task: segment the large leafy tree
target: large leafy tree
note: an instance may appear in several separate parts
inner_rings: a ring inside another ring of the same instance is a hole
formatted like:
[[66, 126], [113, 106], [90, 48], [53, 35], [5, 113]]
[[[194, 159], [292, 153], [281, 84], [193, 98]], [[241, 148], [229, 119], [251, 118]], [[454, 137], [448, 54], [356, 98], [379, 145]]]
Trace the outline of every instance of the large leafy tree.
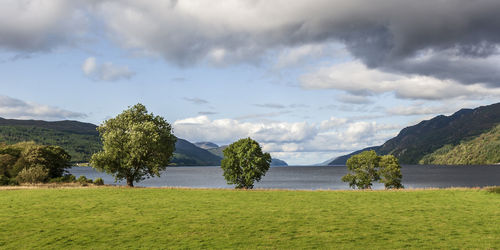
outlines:
[[378, 156], [375, 151], [371, 150], [369, 151], [365, 151], [359, 154], [355, 155], [348, 159], [347, 166], [349, 173], [342, 177], [342, 181], [349, 183], [350, 187], [362, 189], [371, 189], [373, 181], [379, 181], [380, 183], [384, 183], [385, 189], [396, 188], [403, 188], [401, 182], [402, 178], [401, 169], [397, 159], [392, 155]]
[[91, 165], [98, 170], [103, 171], [114, 176], [116, 180], [126, 180], [128, 186], [133, 186], [134, 182], [138, 182], [147, 178], [155, 176], [160, 176], [160, 172], [166, 169], [175, 149], [176, 137], [173, 135], [171, 125], [165, 121], [165, 119], [148, 112], [145, 106], [141, 104], [137, 104], [123, 112], [114, 118], [107, 120], [97, 128], [100, 134], [103, 145], [103, 150], [94, 154], [91, 159]]
[[380, 178], [380, 182], [383, 183], [386, 189], [397, 188], [395, 189], [403, 188], [402, 182], [402, 178], [401, 167], [396, 157], [392, 155], [385, 155], [380, 157], [380, 161], [379, 165], [380, 167], [379, 172]]
[[260, 181], [270, 167], [271, 157], [269, 153], [263, 153], [259, 143], [249, 137], [244, 139], [241, 139], [233, 143], [223, 150], [224, 156], [221, 163], [221, 166], [224, 172], [224, 176], [228, 184], [236, 184], [236, 188], [241, 189], [252, 189], [255, 181]]
[[379, 158], [374, 150], [366, 151], [359, 154], [355, 155], [348, 159], [346, 164], [348, 169], [351, 172], [341, 178], [343, 182], [349, 182], [349, 187], [356, 187], [360, 189], [371, 189], [372, 185], [372, 181], [376, 181], [380, 179], [377, 171], [379, 166]]

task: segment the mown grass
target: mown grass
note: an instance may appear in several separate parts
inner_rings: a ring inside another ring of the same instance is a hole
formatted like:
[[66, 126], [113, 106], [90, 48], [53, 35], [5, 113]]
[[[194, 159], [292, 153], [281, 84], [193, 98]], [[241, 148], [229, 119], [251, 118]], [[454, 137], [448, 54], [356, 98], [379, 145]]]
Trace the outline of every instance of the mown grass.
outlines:
[[69, 249], [136, 248], [357, 248], [471, 248], [491, 249], [500, 248], [500, 194], [477, 189], [394, 191], [259, 191], [116, 188], [105, 188], [0, 190], [0, 248], [25, 249], [65, 248]]

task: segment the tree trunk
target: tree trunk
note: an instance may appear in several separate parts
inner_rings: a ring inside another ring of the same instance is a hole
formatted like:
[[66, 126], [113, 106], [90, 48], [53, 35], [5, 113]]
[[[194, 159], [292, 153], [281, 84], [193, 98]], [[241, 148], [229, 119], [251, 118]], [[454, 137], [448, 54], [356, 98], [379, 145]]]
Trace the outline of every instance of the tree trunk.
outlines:
[[130, 187], [134, 187], [133, 181], [133, 177], [129, 176], [127, 178], [127, 186]]

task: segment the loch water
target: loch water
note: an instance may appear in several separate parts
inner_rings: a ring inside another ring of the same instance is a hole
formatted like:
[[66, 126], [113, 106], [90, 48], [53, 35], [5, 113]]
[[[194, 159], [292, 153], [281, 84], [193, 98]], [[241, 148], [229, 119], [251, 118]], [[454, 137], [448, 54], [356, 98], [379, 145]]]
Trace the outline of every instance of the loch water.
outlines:
[[[435, 188], [458, 187], [479, 187], [500, 185], [500, 165], [462, 166], [409, 165], [402, 166], [403, 184], [406, 188]], [[255, 184], [255, 188], [272, 189], [303, 189], [307, 190], [328, 189], [336, 190], [349, 189], [348, 185], [340, 180], [347, 172], [346, 166], [287, 166], [289, 167], [271, 167], [261, 181]], [[136, 186], [151, 187], [178, 187], [201, 188], [233, 188], [233, 186], [226, 184], [220, 166], [178, 167], [167, 167], [160, 177], [150, 178], [135, 184]], [[89, 167], [72, 167], [69, 172], [77, 177], [83, 175], [91, 179], [102, 178], [106, 184], [125, 185], [124, 181], [115, 183], [112, 176], [97, 171]], [[373, 189], [383, 189], [383, 184], [375, 183]]]

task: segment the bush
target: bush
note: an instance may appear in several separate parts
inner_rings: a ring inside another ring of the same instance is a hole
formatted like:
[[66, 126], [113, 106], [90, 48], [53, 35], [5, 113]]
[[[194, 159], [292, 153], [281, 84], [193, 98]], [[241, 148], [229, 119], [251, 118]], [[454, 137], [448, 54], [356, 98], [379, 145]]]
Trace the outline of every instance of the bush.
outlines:
[[104, 182], [102, 178], [98, 178], [94, 180], [94, 184], [99, 186], [104, 185]]
[[55, 178], [51, 178], [49, 181], [49, 183], [71, 183], [76, 182], [76, 177], [70, 174]]
[[25, 168], [19, 172], [19, 173], [16, 178], [19, 183], [32, 183], [30, 184], [38, 183], [42, 183], [46, 181], [48, 179], [49, 175], [49, 171], [42, 166], [40, 165], [36, 165], [36, 166], [29, 168]]
[[485, 189], [489, 192], [496, 193], [500, 194], [500, 186], [495, 186], [493, 187], [488, 187]]
[[10, 177], [9, 179], [8, 177], [4, 175], [0, 175], [0, 186], [9, 185], [10, 181]]
[[79, 183], [83, 185], [88, 183], [88, 178], [87, 180], [86, 176], [82, 176], [84, 175], [80, 176], [77, 180]]

